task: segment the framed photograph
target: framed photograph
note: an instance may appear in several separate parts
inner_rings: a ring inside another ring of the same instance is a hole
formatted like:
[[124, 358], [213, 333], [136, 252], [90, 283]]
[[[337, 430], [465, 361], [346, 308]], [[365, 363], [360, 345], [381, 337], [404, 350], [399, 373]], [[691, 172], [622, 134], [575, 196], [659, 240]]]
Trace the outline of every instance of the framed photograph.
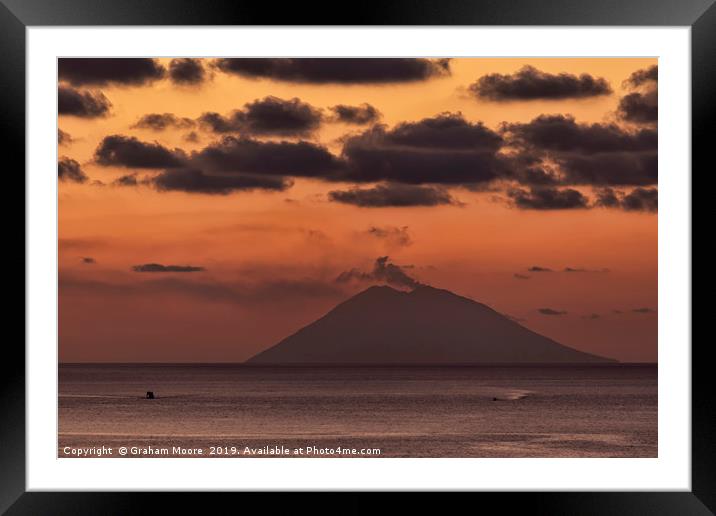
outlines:
[[[700, 156], [712, 131], [716, 11], [712, 1], [590, 4], [586, 2], [396, 3], [363, 9], [348, 21], [302, 9], [187, 2], [120, 3], [107, 6], [76, 0], [49, 3], [5, 1], [0, 8], [7, 153], [25, 173], [25, 343], [10, 341], [3, 391], [2, 510], [10, 514], [144, 514], [154, 496], [183, 510], [205, 507], [209, 493], [267, 491], [466, 491], [497, 498], [506, 508], [552, 514], [711, 514], [714, 509], [713, 401], [703, 346], [691, 344], [692, 157]], [[345, 507], [359, 513], [364, 499], [353, 494]], [[167, 492], [203, 492], [197, 501]]]

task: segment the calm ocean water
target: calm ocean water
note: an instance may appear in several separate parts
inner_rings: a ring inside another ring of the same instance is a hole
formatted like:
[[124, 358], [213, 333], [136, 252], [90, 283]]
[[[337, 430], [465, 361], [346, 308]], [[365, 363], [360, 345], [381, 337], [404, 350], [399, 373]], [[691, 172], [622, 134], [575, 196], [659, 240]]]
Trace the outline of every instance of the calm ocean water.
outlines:
[[[203, 456], [258, 457], [334, 457], [361, 456], [361, 449], [381, 457], [657, 457], [657, 366], [517, 367], [255, 367], [235, 365], [111, 365], [61, 365], [59, 369], [59, 457], [71, 457], [82, 451], [93, 454], [103, 445], [108, 456], [120, 456], [119, 447], [127, 447], [127, 456], [186, 456], [188, 449], [203, 449]], [[155, 392], [155, 400], [143, 399], [147, 390]]]

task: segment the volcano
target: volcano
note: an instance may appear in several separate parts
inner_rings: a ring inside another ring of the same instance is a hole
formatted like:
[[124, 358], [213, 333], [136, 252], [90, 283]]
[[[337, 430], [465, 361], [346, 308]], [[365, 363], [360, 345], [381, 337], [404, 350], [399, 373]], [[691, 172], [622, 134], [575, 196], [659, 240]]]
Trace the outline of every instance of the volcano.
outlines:
[[249, 359], [248, 364], [445, 364], [454, 365], [542, 363], [578, 364], [615, 362], [614, 360], [575, 350], [528, 329], [486, 305], [448, 291], [427, 286], [420, 286], [409, 292], [398, 290], [385, 286], [372, 286], [338, 305], [324, 316]]

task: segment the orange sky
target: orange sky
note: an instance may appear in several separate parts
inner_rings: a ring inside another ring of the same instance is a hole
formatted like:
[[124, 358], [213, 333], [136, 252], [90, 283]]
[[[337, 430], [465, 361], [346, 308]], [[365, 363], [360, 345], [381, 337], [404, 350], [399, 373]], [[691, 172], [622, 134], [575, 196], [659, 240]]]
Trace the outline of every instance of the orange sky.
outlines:
[[[179, 86], [166, 78], [142, 85], [77, 85], [77, 89], [101, 90], [113, 106], [108, 116], [89, 118], [60, 114], [58, 126], [73, 139], [59, 147], [59, 155], [75, 159], [88, 179], [83, 182], [59, 181], [60, 361], [241, 362], [324, 314], [328, 309], [371, 283], [337, 284], [334, 278], [351, 268], [370, 271], [377, 256], [387, 256], [417, 280], [475, 299], [568, 346], [626, 361], [657, 361], [657, 316], [634, 309], [657, 309], [657, 213], [610, 208], [533, 210], [516, 208], [503, 186], [477, 190], [457, 185], [446, 187], [457, 204], [435, 206], [367, 208], [331, 201], [327, 192], [350, 189], [357, 184], [293, 177], [293, 185], [284, 191], [251, 190], [219, 195], [158, 190], [148, 184], [124, 188], [111, 183], [129, 172], [147, 178], [158, 171], [97, 164], [93, 154], [105, 136], [117, 134], [196, 152], [222, 137], [196, 125], [197, 143], [183, 139], [190, 129], [149, 130], [130, 127], [147, 113], [171, 113], [194, 120], [209, 111], [225, 114], [266, 96], [300, 100], [328, 114], [330, 106], [369, 104], [377, 108], [387, 129], [450, 111], [499, 133], [501, 123], [526, 123], [543, 114], [570, 114], [579, 123], [614, 124], [628, 132], [639, 129], [618, 117], [619, 100], [633, 90], [624, 81], [635, 71], [657, 64], [655, 59], [451, 59], [449, 76], [384, 84], [302, 83], [231, 75], [202, 63], [211, 76], [198, 86]], [[613, 93], [582, 98], [497, 101], [471, 96], [468, 86], [487, 74], [512, 74], [527, 64], [547, 74], [588, 74], [606, 79]], [[299, 137], [255, 136], [259, 140], [304, 140], [320, 145], [339, 157], [347, 134], [356, 135], [370, 127], [326, 122], [315, 133]], [[148, 263], [190, 265], [206, 269], [198, 272], [138, 273], [131, 267]], [[593, 199], [593, 185], [571, 186]], [[542, 315], [537, 309], [548, 307], [566, 314]], [[527, 272], [531, 266], [550, 268], [555, 272]], [[380, 228], [389, 234], [381, 238], [369, 228]], [[562, 272], [566, 268], [583, 269], [588, 272]], [[628, 193], [634, 186], [618, 187]]]

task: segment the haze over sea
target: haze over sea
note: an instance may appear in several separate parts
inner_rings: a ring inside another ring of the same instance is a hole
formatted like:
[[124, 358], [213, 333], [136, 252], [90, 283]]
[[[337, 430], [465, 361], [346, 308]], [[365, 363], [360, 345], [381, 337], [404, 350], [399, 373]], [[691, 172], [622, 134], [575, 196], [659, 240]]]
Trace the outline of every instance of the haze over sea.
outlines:
[[[422, 366], [282, 367], [208, 364], [60, 364], [59, 369], [59, 424], [58, 457], [67, 457], [65, 447], [84, 448], [106, 446], [118, 457], [118, 447], [167, 447], [171, 451], [174, 446], [204, 449], [207, 457], [210, 447], [229, 448], [228, 456], [245, 457], [244, 449], [270, 447], [332, 449], [380, 449], [379, 457], [657, 457], [657, 366], [616, 364], [581, 366]], [[157, 399], [145, 400], [146, 391], [153, 391]], [[316, 452], [303, 456], [342, 456]]]

